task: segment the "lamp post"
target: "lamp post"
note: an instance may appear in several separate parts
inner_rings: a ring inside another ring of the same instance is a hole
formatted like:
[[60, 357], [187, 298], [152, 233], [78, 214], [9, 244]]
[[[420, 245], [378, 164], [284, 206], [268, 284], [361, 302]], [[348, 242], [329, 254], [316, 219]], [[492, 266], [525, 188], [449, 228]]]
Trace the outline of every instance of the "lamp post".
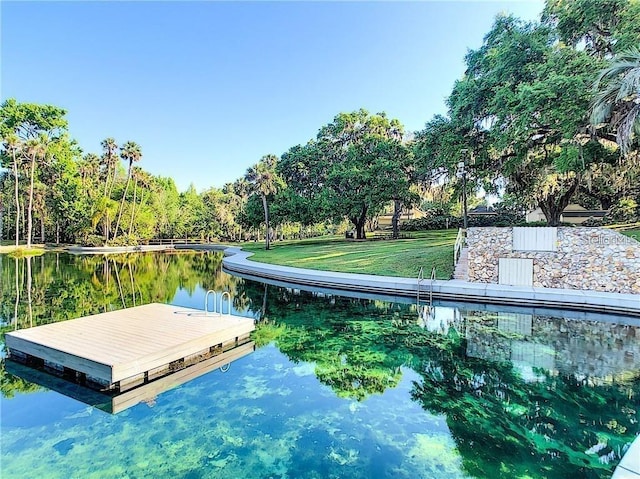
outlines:
[[462, 195], [463, 217], [463, 226], [466, 231], [468, 226], [467, 207], [466, 181], [466, 174], [467, 174], [465, 161], [464, 160], [468, 152], [468, 149], [462, 149], [461, 152], [463, 159], [462, 161], [458, 162], [457, 169], [457, 177], [462, 178]]

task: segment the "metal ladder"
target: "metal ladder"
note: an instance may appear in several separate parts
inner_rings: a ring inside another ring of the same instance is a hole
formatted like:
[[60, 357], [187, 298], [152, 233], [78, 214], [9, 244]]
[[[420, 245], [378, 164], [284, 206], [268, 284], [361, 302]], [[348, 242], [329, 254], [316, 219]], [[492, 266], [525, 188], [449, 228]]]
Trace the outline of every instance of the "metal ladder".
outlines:
[[[216, 307], [217, 292], [213, 290], [208, 290], [205, 296], [204, 305], [204, 311], [207, 316], [211, 313], [221, 316], [223, 315], [231, 315], [231, 305], [232, 307], [230, 291], [225, 291], [220, 294], [219, 304], [218, 302], [219, 307], [217, 310]], [[210, 312], [208, 309], [209, 297], [210, 293], [214, 295], [213, 309]], [[225, 296], [227, 298], [227, 302], [228, 306], [226, 314], [223, 311], [224, 300]]]
[[[421, 297], [421, 285], [425, 280], [423, 267], [420, 267], [417, 279], [417, 305], [419, 309]], [[429, 298], [428, 307], [431, 311], [433, 300], [433, 287], [436, 276], [436, 268], [435, 265], [432, 269], [430, 279]]]

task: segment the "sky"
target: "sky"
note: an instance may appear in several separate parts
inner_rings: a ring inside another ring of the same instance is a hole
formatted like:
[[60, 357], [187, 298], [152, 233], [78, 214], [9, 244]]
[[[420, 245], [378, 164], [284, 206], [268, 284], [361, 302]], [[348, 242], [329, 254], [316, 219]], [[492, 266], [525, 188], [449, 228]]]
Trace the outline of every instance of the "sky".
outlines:
[[0, 99], [15, 98], [20, 102], [53, 104], [68, 110], [69, 133], [85, 152], [101, 153], [100, 141], [113, 136], [120, 145], [130, 140], [140, 144], [143, 155], [140, 166], [152, 174], [172, 177], [182, 192], [192, 183], [198, 191], [236, 180], [265, 154], [281, 155], [294, 145], [306, 143], [339, 113], [363, 108], [372, 113], [385, 111], [389, 117], [399, 119], [408, 131], [420, 130], [435, 114], [446, 114], [445, 100], [455, 81], [463, 76], [465, 52], [480, 46], [496, 15], [505, 11], [527, 20], [538, 20], [543, 1], [355, 2], [268, 2], [166, 1], [108, 2], [86, 1], [48, 2], [0, 1]]

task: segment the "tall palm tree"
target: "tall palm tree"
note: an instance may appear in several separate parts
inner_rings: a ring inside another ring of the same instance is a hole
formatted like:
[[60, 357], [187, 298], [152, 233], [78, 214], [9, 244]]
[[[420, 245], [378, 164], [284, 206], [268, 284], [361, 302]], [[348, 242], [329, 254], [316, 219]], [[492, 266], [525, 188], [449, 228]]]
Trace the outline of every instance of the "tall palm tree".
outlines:
[[19, 242], [19, 220], [20, 216], [19, 193], [18, 157], [22, 146], [21, 142], [17, 135], [12, 134], [6, 136], [5, 143], [5, 150], [11, 155], [12, 161], [12, 167], [14, 178], [14, 183], [15, 205], [16, 210], [15, 227], [15, 245], [18, 246]]
[[[115, 177], [117, 170], [116, 166], [117, 166], [118, 157], [117, 153], [118, 147], [114, 138], [109, 137], [102, 141], [101, 145], [104, 151], [102, 158], [106, 170], [105, 175], [105, 183], [104, 196], [110, 196], [111, 190], [115, 181]], [[111, 177], [111, 171], [113, 168], [113, 179], [109, 188], [109, 184]]]
[[640, 134], [640, 50], [634, 49], [616, 56], [610, 66], [602, 71], [595, 82], [594, 87], [598, 93], [594, 101], [592, 109], [591, 122], [597, 125], [609, 120], [610, 124], [616, 131], [616, 140], [624, 155], [628, 153], [633, 142]]
[[265, 249], [270, 250], [270, 234], [269, 211], [267, 197], [278, 192], [284, 186], [284, 182], [276, 172], [276, 165], [278, 160], [275, 155], [267, 155], [262, 157], [258, 163], [249, 168], [245, 174], [246, 181], [250, 183], [252, 192], [260, 196], [262, 200], [265, 218]]
[[[84, 188], [88, 185], [95, 185], [96, 177], [100, 168], [100, 159], [95, 153], [87, 153], [78, 164], [78, 169], [80, 174], [82, 186]], [[93, 198], [93, 188], [89, 188], [87, 191], [89, 196]]]
[[32, 220], [33, 212], [34, 182], [36, 162], [38, 160], [44, 160], [47, 151], [49, 140], [46, 134], [41, 134], [36, 138], [29, 140], [26, 145], [26, 153], [27, 157], [30, 161], [30, 167], [29, 174], [30, 178], [29, 197], [27, 212], [27, 248], [31, 247], [32, 238], [33, 218]]
[[132, 166], [134, 162], [140, 161], [142, 155], [140, 147], [135, 142], [129, 141], [122, 146], [120, 155], [123, 160], [128, 161], [128, 171], [126, 185], [122, 197], [119, 211], [114, 233], [113, 239], [116, 239], [124, 206], [124, 204], [131, 178], [132, 170]]

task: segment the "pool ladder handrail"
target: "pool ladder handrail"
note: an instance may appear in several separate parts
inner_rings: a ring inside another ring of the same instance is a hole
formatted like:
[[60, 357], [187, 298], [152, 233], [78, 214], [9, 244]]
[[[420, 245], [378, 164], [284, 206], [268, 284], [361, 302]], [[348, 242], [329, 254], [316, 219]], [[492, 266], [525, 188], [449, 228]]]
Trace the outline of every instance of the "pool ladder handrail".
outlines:
[[[420, 290], [421, 285], [425, 280], [423, 267], [420, 268], [417, 279], [417, 305], [420, 306], [421, 292], [421, 288]], [[433, 301], [433, 288], [436, 276], [436, 269], [435, 265], [432, 269], [430, 278], [429, 299], [429, 308], [431, 308]]]
[[[213, 313], [221, 316], [223, 315], [231, 315], [231, 297], [230, 292], [224, 291], [220, 294], [220, 298], [218, 304], [220, 309], [216, 309], [216, 305], [217, 293], [215, 290], [208, 290], [205, 295], [204, 306], [205, 315], [209, 316], [209, 313]], [[209, 311], [208, 309], [209, 297], [210, 293], [214, 295], [213, 310]], [[223, 303], [225, 296], [227, 299], [228, 309], [226, 314], [223, 311]]]

